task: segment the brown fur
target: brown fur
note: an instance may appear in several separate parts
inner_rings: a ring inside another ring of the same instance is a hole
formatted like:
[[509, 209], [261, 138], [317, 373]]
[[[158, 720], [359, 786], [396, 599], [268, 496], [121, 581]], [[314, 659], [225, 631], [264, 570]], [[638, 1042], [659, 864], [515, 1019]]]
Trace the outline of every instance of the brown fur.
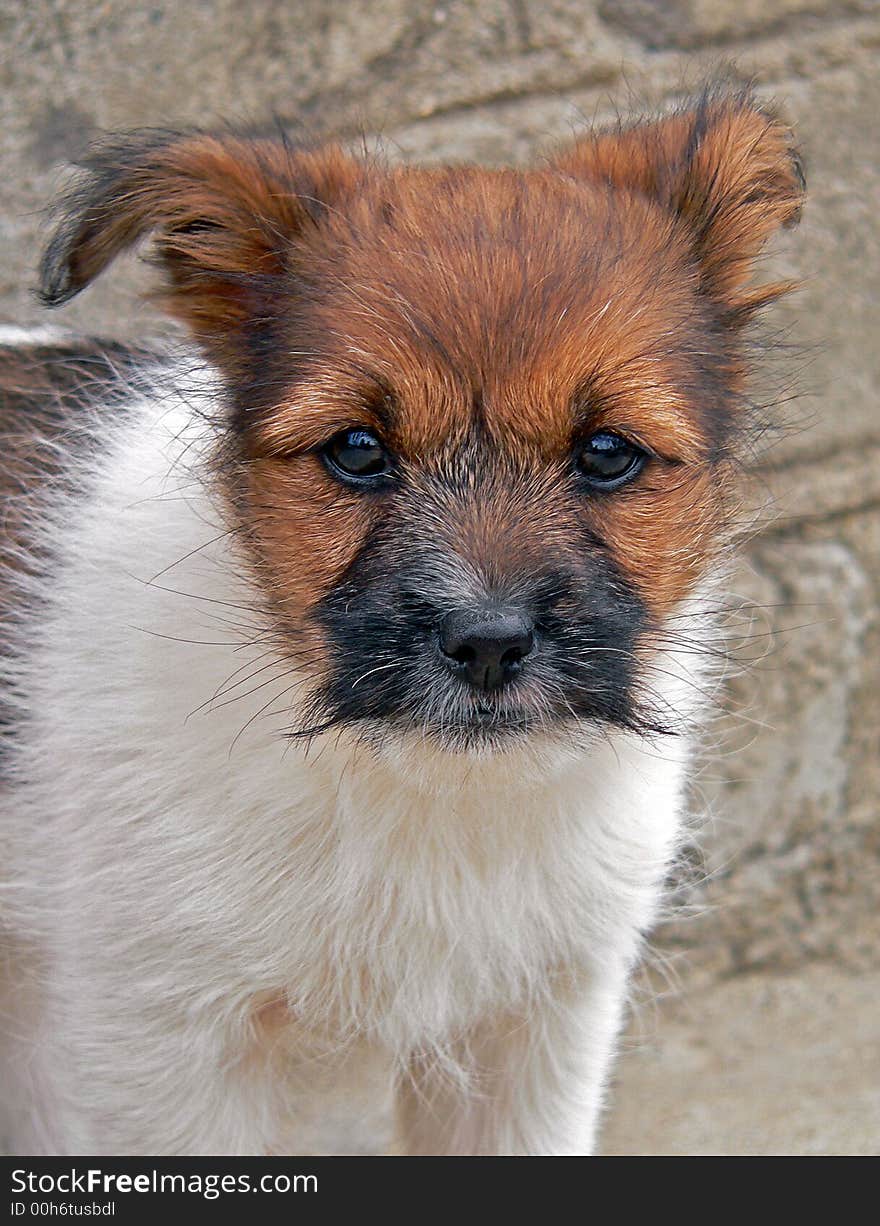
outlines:
[[[736, 426], [736, 395], [744, 378], [737, 331], [753, 312], [788, 287], [748, 285], [752, 261], [773, 230], [796, 219], [804, 187], [786, 128], [743, 97], [709, 93], [690, 110], [582, 139], [546, 167], [524, 172], [470, 168], [392, 168], [347, 157], [337, 146], [304, 153], [275, 142], [198, 134], [176, 139], [153, 134], [139, 144], [100, 150], [44, 265], [44, 295], [58, 302], [77, 292], [123, 248], [155, 229], [170, 310], [187, 324], [227, 375], [235, 402], [246, 464], [243, 492], [252, 542], [279, 604], [297, 620], [338, 581], [383, 513], [384, 499], [350, 492], [330, 477], [313, 449], [340, 429], [361, 425], [378, 432], [400, 463], [425, 475], [476, 436], [492, 444], [498, 466], [522, 473], [523, 496], [480, 520], [481, 545], [462, 512], [453, 546], [459, 553], [538, 559], [553, 540], [570, 547], [574, 528], [601, 538], [654, 617], [668, 613], [689, 589], [718, 538], [724, 509], [720, 464]], [[598, 429], [618, 431], [653, 455], [641, 478], [618, 493], [565, 502], [556, 492], [579, 439]]]

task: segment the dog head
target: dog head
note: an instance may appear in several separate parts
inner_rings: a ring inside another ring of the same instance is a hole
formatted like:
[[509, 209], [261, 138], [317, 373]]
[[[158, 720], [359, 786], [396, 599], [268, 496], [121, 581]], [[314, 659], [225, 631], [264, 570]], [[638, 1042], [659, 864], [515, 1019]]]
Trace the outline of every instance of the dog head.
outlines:
[[43, 262], [43, 298], [54, 305], [76, 294], [122, 250], [152, 231], [169, 310], [187, 325], [224, 377], [230, 401], [227, 428], [237, 460], [224, 477], [270, 614], [303, 671], [309, 693], [296, 733], [344, 725], [376, 734], [412, 728], [454, 751], [499, 748], [541, 730], [558, 733], [605, 724], [647, 732], [664, 724], [644, 684], [666, 627], [709, 569], [725, 537], [727, 476], [744, 375], [740, 333], [751, 315], [788, 286], [750, 284], [752, 264], [770, 233], [798, 216], [804, 186], [787, 130], [748, 99], [711, 93], [673, 115], [585, 136], [554, 160], [532, 170], [391, 167], [329, 147], [302, 152], [280, 141], [159, 133], [104, 144], [95, 151]]

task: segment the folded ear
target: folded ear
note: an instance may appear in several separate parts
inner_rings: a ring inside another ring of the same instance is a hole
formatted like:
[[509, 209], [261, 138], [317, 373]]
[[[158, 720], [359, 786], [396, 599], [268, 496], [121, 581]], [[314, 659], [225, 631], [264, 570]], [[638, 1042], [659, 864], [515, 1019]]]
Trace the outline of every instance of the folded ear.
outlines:
[[673, 114], [609, 132], [592, 134], [578, 141], [555, 162], [568, 174], [636, 192], [655, 200], [687, 227], [700, 266], [703, 288], [730, 313], [731, 322], [745, 322], [752, 312], [791, 288], [791, 282], [746, 288], [753, 262], [767, 239], [778, 227], [796, 224], [802, 207], [805, 185], [803, 171], [788, 128], [756, 105], [748, 93], [726, 94], [708, 90], [693, 104]]
[[42, 259], [39, 290], [45, 304], [56, 307], [75, 296], [107, 267], [117, 255], [151, 233], [155, 233], [157, 261], [166, 274], [168, 311], [191, 327], [197, 338], [221, 360], [229, 352], [230, 334], [266, 314], [268, 301], [288, 267], [292, 242], [319, 219], [358, 178], [359, 166], [336, 146], [309, 152], [295, 149], [282, 140], [255, 140], [226, 135], [184, 134], [150, 131], [107, 140], [92, 148], [84, 161], [82, 173], [61, 205], [62, 219]]

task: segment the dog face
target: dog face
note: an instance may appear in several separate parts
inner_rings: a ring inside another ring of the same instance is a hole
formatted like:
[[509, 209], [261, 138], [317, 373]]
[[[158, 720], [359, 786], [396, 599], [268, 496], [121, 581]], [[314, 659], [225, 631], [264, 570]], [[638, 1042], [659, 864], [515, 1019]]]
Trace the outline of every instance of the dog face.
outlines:
[[[710, 469], [728, 393], [717, 373], [725, 347], [686, 269], [689, 253], [645, 202], [633, 199], [625, 209], [609, 193], [548, 172], [528, 176], [459, 171], [434, 174], [403, 172], [359, 195], [357, 213], [330, 219], [311, 258], [307, 303], [286, 320], [279, 352], [304, 351], [295, 368], [273, 374], [273, 406], [242, 417], [250, 455], [244, 513], [279, 610], [295, 637], [312, 627], [328, 671], [318, 719], [404, 721], [456, 743], [471, 743], [577, 718], [633, 725], [641, 719], [633, 678], [646, 637], [687, 591], [704, 562], [717, 494]], [[663, 311], [642, 309], [653, 296]]]
[[751, 314], [787, 287], [747, 285], [751, 262], [772, 230], [797, 215], [803, 186], [784, 129], [745, 99], [706, 95], [691, 111], [580, 141], [555, 162], [531, 171], [389, 168], [329, 148], [305, 154], [271, 142], [163, 134], [99, 150], [44, 263], [44, 296], [63, 302], [146, 230], [156, 229], [171, 310], [188, 324], [228, 381], [235, 462], [224, 479], [272, 616], [309, 683], [300, 734], [340, 725], [363, 729], [416, 729], [447, 749], [481, 751], [543, 732], [609, 724], [644, 731], [662, 726], [642, 684], [669, 619], [703, 576], [724, 537], [727, 475], [743, 374], [738, 335]]

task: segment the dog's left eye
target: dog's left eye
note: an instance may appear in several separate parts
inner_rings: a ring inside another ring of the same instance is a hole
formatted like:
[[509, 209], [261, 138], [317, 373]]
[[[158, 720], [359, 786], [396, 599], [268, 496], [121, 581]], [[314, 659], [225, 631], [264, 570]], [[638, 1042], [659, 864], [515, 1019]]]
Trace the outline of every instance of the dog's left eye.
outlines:
[[362, 429], [350, 429], [339, 432], [322, 447], [322, 453], [329, 467], [337, 473], [350, 480], [368, 481], [387, 475], [392, 469], [391, 457], [378, 439], [369, 431]]
[[616, 488], [634, 477], [641, 471], [647, 457], [645, 452], [615, 433], [599, 432], [590, 437], [581, 446], [576, 457], [579, 471], [593, 487], [606, 490]]

